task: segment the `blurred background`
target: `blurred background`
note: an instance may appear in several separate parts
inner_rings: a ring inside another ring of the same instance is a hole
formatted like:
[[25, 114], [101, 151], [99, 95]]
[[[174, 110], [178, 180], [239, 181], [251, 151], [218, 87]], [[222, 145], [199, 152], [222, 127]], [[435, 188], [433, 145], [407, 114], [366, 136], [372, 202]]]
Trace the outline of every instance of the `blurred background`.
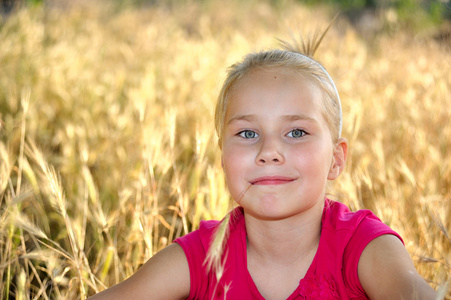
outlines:
[[103, 0], [99, 1], [77, 0], [1, 0], [0, 9], [0, 299], [83, 299], [129, 277], [150, 257], [178, 237], [196, 229], [201, 219], [221, 219], [233, 206], [224, 182], [213, 118], [214, 105], [227, 67], [249, 52], [278, 47], [278, 39], [290, 40], [292, 36], [308, 39], [325, 29], [334, 17], [339, 13], [315, 55], [333, 77], [342, 98], [344, 119], [343, 135], [350, 142], [350, 156], [346, 171], [329, 188], [330, 197], [346, 204], [353, 210], [370, 208], [388, 225], [401, 234], [419, 272], [439, 293], [439, 299], [451, 299], [451, 75], [451, 2], [418, 0], [353, 1], [271, 0], [198, 0]]

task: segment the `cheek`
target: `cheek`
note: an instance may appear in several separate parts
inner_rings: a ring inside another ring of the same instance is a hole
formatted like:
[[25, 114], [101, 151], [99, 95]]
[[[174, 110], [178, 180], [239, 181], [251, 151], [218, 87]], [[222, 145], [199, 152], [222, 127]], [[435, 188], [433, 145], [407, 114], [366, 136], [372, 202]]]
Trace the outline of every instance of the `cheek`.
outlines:
[[233, 179], [237, 177], [240, 173], [240, 166], [242, 166], [243, 156], [240, 152], [235, 149], [231, 152], [227, 147], [223, 149], [223, 153], [222, 162], [224, 171], [228, 182]]
[[222, 158], [223, 168], [225, 174], [227, 186], [232, 197], [236, 199], [245, 187], [246, 183], [245, 176], [246, 178], [246, 169], [248, 168], [249, 164], [253, 162], [253, 160], [246, 151], [240, 151], [238, 147], [228, 148], [227, 146], [223, 148], [223, 154]]
[[318, 178], [316, 176], [327, 177], [330, 167], [330, 163], [332, 157], [327, 148], [316, 147], [312, 147], [309, 149], [303, 149], [303, 151], [293, 151], [291, 154], [292, 160], [294, 165], [301, 169], [303, 173], [307, 173], [312, 178]]

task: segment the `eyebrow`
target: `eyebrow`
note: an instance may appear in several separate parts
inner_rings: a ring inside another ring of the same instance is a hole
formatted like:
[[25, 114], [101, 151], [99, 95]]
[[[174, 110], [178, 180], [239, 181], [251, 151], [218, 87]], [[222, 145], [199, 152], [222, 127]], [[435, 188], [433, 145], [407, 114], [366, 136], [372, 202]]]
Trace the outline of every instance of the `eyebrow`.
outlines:
[[227, 125], [235, 121], [254, 121], [256, 119], [255, 115], [237, 115], [228, 120]]
[[288, 121], [295, 121], [302, 120], [306, 121], [317, 122], [317, 120], [316, 119], [311, 117], [304, 114], [299, 114], [301, 115], [286, 115], [282, 116], [282, 118]]
[[[297, 114], [293, 115], [286, 115], [282, 116], [282, 119], [289, 121], [296, 121], [301, 120], [313, 122], [317, 123], [316, 119], [311, 117], [304, 114]], [[256, 120], [256, 116], [254, 115], [237, 115], [228, 120], [227, 125], [228, 125], [235, 121], [252, 121]]]

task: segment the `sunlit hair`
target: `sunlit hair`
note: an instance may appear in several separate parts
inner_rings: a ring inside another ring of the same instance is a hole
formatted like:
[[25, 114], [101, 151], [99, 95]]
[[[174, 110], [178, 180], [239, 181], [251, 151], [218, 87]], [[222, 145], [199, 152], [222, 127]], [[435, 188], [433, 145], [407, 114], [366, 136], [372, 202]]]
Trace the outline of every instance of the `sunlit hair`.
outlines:
[[[217, 101], [215, 113], [215, 127], [218, 135], [220, 148], [222, 147], [225, 116], [228, 102], [233, 92], [234, 87], [245, 77], [253, 71], [258, 70], [279, 69], [293, 72], [293, 74], [301, 76], [309, 80], [319, 88], [323, 96], [319, 104], [329, 128], [333, 142], [337, 142], [341, 135], [342, 123], [342, 113], [339, 95], [335, 85], [332, 79], [323, 66], [313, 59], [314, 53], [331, 25], [321, 35], [317, 35], [307, 42], [303, 41], [297, 42], [294, 38], [292, 43], [281, 41], [282, 49], [271, 50], [248, 54], [241, 62], [236, 63], [229, 67], [228, 72]], [[234, 217], [229, 212], [218, 226], [215, 233], [204, 263], [207, 267], [208, 272], [214, 272], [219, 285], [219, 283], [224, 271], [225, 260], [227, 255], [224, 251], [227, 241], [231, 224]]]
[[229, 67], [227, 75], [217, 100], [215, 115], [215, 127], [218, 135], [220, 148], [222, 147], [224, 124], [228, 102], [235, 86], [247, 75], [253, 71], [257, 70], [280, 69], [291, 71], [300, 75], [309, 80], [319, 88], [323, 95], [322, 100], [318, 104], [322, 110], [324, 116], [330, 130], [333, 142], [337, 141], [341, 134], [342, 120], [341, 104], [338, 92], [332, 79], [322, 65], [312, 58], [314, 53], [322, 39], [322, 37], [315, 43], [306, 44], [304, 43], [300, 44], [295, 41], [291, 44], [283, 41], [281, 42], [283, 49], [271, 50], [248, 54], [243, 60]]

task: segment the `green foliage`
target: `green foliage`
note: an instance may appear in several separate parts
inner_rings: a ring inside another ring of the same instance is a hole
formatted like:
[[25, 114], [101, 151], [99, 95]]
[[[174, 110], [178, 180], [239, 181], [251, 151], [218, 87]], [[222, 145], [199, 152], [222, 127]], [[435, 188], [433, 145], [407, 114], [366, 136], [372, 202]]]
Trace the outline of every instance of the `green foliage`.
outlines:
[[368, 0], [298, 0], [299, 2], [311, 5], [328, 5], [344, 12], [368, 10], [369, 9], [386, 11], [391, 9], [395, 11], [398, 17], [399, 22], [407, 27], [412, 27], [421, 28], [421, 27], [429, 24], [436, 25], [440, 25], [447, 19], [451, 19], [451, 4], [449, 0], [386, 0], [382, 1]]
[[35, 5], [40, 5], [44, 3], [44, 0], [26, 0], [24, 1], [28, 4]]
[[396, 0], [391, 2], [391, 6], [394, 7], [401, 23], [411, 27], [414, 29], [418, 29], [431, 26], [436, 26], [442, 24], [445, 20], [451, 16], [446, 14], [446, 10], [450, 10], [446, 6], [450, 4], [439, 0]]

